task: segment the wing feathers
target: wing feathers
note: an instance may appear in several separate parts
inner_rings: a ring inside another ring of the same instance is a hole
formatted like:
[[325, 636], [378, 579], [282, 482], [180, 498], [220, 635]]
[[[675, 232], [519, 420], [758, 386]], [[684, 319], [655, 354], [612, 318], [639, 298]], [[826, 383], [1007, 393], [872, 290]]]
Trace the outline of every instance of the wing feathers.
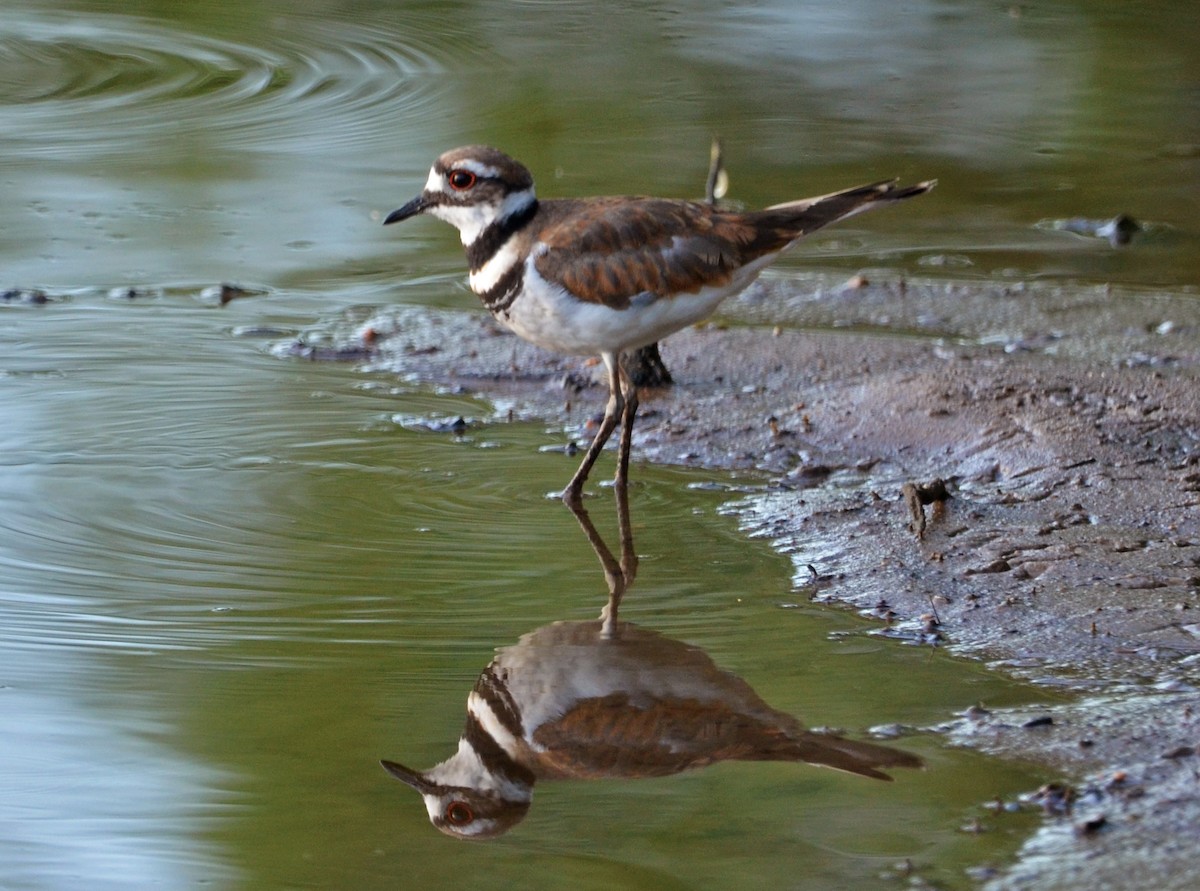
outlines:
[[726, 760], [758, 760], [800, 761], [883, 780], [892, 779], [877, 768], [922, 767], [922, 761], [914, 755], [888, 747], [800, 729], [796, 720], [782, 713], [774, 713], [774, 720], [742, 713], [723, 701], [676, 700], [652, 698], [634, 704], [627, 694], [618, 692], [599, 698], [581, 700], [559, 718], [535, 728], [532, 739], [542, 750], [540, 760], [558, 776], [583, 778], [664, 776]]
[[784, 250], [804, 235], [866, 209], [924, 194], [934, 186], [934, 180], [902, 188], [893, 181], [884, 181], [813, 198], [803, 199], [748, 213], [729, 212], [696, 202], [647, 198], [608, 198], [543, 201], [540, 206], [547, 222], [533, 237], [540, 243], [534, 261], [540, 276], [558, 281], [579, 299], [623, 310], [642, 294], [663, 298], [679, 293], [694, 293], [707, 286], [724, 286], [744, 265]]

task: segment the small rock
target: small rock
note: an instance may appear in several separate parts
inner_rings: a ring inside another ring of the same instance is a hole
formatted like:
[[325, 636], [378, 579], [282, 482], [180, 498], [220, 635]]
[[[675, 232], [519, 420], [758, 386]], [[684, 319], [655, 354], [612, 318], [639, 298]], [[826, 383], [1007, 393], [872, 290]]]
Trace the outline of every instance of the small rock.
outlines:
[[1087, 836], [1094, 835], [1107, 825], [1107, 819], [1105, 815], [1100, 814], [1075, 826], [1075, 831], [1078, 836]]
[[1033, 801], [1040, 803], [1045, 813], [1058, 815], [1069, 814], [1073, 807], [1076, 797], [1076, 790], [1069, 785], [1057, 783], [1051, 783], [1042, 786], [1032, 797]]
[[981, 567], [972, 567], [965, 570], [963, 575], [988, 574], [993, 574], [1007, 572], [1011, 570], [1011, 566], [1005, 559], [997, 559]]

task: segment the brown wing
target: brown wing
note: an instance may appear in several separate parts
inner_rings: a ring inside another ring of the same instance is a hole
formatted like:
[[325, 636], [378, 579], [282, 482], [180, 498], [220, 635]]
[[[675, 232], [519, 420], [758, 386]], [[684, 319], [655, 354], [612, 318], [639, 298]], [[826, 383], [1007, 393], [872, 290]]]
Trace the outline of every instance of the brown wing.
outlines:
[[[748, 254], [746, 249], [753, 243], [770, 241], [749, 224], [745, 215], [723, 213], [703, 204], [663, 199], [602, 198], [585, 201], [542, 202], [542, 206], [551, 211], [551, 223], [538, 234], [546, 250], [534, 261], [540, 275], [560, 282], [578, 298], [620, 309], [628, 306], [633, 298], [645, 294], [661, 296], [698, 291], [706, 285], [725, 285], [737, 269], [769, 248]], [[779, 250], [791, 240], [782, 234], [775, 240], [773, 249]]]
[[726, 760], [786, 760], [791, 744], [785, 729], [739, 713], [720, 701], [650, 699], [635, 705], [624, 692], [581, 701], [559, 718], [535, 729], [532, 739], [546, 750], [541, 759], [561, 776], [579, 778], [664, 776]]
[[638, 295], [662, 296], [699, 291], [703, 286], [728, 284], [736, 270], [750, 262], [781, 251], [805, 235], [860, 211], [923, 194], [933, 188], [934, 180], [903, 188], [886, 181], [783, 204], [755, 212], [732, 213], [694, 202], [647, 198], [609, 198], [541, 202], [548, 222], [538, 235], [546, 250], [534, 260], [541, 276], [562, 282], [570, 292], [581, 299], [623, 310]]
[[882, 780], [892, 779], [877, 768], [921, 767], [922, 761], [914, 755], [888, 747], [800, 729], [792, 717], [779, 713], [777, 722], [742, 713], [719, 700], [671, 700], [654, 698], [636, 705], [626, 693], [616, 693], [581, 701], [559, 718], [535, 729], [532, 740], [546, 750], [539, 756], [543, 766], [558, 777], [583, 778], [664, 776], [728, 760], [765, 761], [799, 761]]

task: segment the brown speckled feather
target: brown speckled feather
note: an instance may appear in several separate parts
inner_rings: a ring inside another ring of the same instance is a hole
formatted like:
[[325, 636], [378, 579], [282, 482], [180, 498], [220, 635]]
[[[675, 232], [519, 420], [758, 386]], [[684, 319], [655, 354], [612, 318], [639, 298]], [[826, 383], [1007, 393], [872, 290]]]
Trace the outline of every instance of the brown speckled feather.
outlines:
[[761, 723], [719, 701], [704, 702], [658, 700], [634, 706], [626, 694], [616, 693], [604, 697], [579, 701], [558, 719], [535, 729], [532, 740], [547, 750], [541, 757], [559, 774], [576, 777], [634, 777], [663, 776], [729, 759], [756, 760], [770, 757], [766, 752], [778, 753], [788, 746], [788, 736], [777, 726]]
[[617, 197], [541, 201], [542, 224], [535, 236], [546, 248], [534, 263], [542, 277], [560, 282], [579, 299], [623, 310], [638, 295], [670, 296], [698, 292], [702, 287], [727, 285], [739, 267], [784, 250], [799, 238], [880, 201], [897, 200], [927, 191], [928, 184], [900, 189], [886, 181], [747, 213], [723, 211], [706, 204], [670, 199]]
[[546, 750], [540, 754], [541, 769], [559, 777], [583, 778], [664, 776], [727, 760], [777, 760], [800, 761], [883, 780], [892, 779], [876, 767], [920, 767], [920, 760], [904, 752], [867, 743], [803, 730], [792, 717], [763, 706], [775, 716], [773, 723], [739, 711], [720, 699], [706, 701], [655, 699], [635, 705], [625, 693], [614, 694], [580, 701], [558, 719], [535, 729], [532, 740]]
[[719, 214], [706, 205], [663, 199], [599, 198], [584, 200], [552, 200], [540, 202], [547, 222], [536, 235], [547, 250], [535, 259], [537, 270], [545, 279], [560, 281], [568, 291], [582, 299], [623, 310], [639, 294], [665, 295], [698, 291], [704, 284], [727, 284], [733, 271], [745, 262], [738, 243], [749, 233], [731, 221], [731, 215]]

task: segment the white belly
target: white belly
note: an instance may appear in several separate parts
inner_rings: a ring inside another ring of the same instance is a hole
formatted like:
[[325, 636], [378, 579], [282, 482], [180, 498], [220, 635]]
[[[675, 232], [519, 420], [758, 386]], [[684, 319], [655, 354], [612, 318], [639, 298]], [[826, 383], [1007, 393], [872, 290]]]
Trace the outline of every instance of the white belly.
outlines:
[[544, 348], [567, 354], [592, 354], [623, 351], [647, 345], [708, 317], [724, 299], [744, 289], [771, 260], [765, 259], [740, 270], [730, 283], [668, 298], [647, 294], [636, 296], [624, 310], [578, 300], [561, 287], [548, 282], [539, 275], [531, 259], [526, 261], [523, 292], [507, 309], [496, 317], [518, 335]]

